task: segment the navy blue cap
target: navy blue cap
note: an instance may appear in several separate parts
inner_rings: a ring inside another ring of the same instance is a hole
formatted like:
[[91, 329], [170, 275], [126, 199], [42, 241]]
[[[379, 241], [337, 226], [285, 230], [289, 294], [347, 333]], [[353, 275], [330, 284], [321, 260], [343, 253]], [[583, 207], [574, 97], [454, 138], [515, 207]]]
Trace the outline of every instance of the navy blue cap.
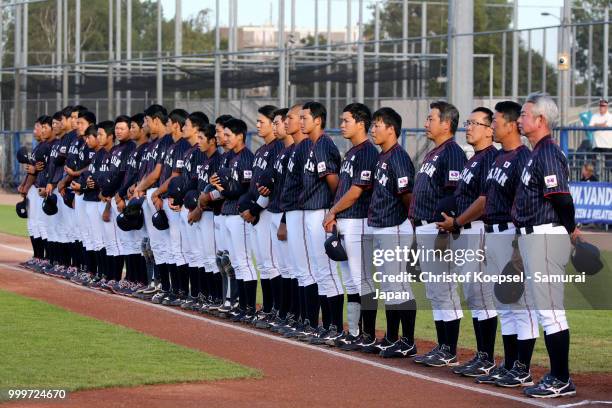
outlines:
[[49, 194], [43, 201], [42, 207], [44, 212], [48, 215], [51, 216], [57, 214], [58, 210], [57, 203], [57, 196], [54, 194]]

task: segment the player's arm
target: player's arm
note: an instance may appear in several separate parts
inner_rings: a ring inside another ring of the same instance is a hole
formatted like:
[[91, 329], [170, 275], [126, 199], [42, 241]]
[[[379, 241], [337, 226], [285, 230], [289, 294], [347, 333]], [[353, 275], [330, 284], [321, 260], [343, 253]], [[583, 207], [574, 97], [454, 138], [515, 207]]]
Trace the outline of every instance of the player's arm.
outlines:
[[338, 174], [334, 173], [330, 173], [325, 176], [325, 180], [332, 194], [336, 193], [339, 181], [339, 177]]
[[412, 193], [410, 192], [406, 192], [402, 194], [401, 194], [400, 198], [401, 198], [402, 203], [408, 211], [410, 208], [410, 207], [412, 199]]
[[364, 190], [364, 186], [352, 185], [350, 188], [340, 199], [328, 212], [335, 215], [353, 206], [355, 202], [359, 199]]
[[460, 215], [455, 219], [459, 225], [464, 225], [473, 221], [480, 219], [484, 213], [486, 202], [486, 195], [481, 195]]
[[550, 201], [553, 208], [560, 220], [560, 222], [566, 229], [571, 236], [576, 229], [575, 218], [575, 208], [571, 194], [567, 193], [550, 193], [544, 197]]
[[162, 165], [161, 163], [157, 163], [154, 168], [153, 171], [143, 178], [137, 185], [136, 190], [144, 193], [156, 182], [158, 181], [161, 175]]

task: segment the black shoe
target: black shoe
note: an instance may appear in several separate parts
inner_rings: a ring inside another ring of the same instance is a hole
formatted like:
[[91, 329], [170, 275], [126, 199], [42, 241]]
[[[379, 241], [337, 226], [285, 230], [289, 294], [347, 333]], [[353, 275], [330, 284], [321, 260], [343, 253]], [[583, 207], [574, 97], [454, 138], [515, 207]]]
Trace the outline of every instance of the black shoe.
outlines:
[[502, 387], [512, 388], [520, 386], [530, 386], [534, 384], [532, 377], [529, 370], [526, 365], [516, 360], [512, 368], [507, 374], [496, 381], [495, 384]]
[[340, 350], [347, 351], [355, 351], [362, 347], [360, 345], [363, 339], [363, 335], [355, 336], [351, 335], [350, 333], [346, 333], [346, 334], [343, 338], [339, 338], [336, 342], [337, 346]]
[[316, 329], [310, 325], [310, 323], [309, 319], [305, 319], [303, 323], [303, 327], [301, 331], [298, 332], [297, 339], [301, 341], [308, 341], [309, 338], [315, 333]]
[[461, 372], [461, 375], [468, 377], [478, 377], [483, 375], [487, 375], [490, 371], [496, 367], [495, 363], [490, 361], [487, 352], [477, 352], [477, 360], [470, 366]]
[[387, 339], [386, 334], [383, 339], [379, 340], [369, 337], [369, 335], [367, 339], [365, 333], [362, 339], [363, 343], [359, 351], [366, 353], [375, 354], [380, 354], [380, 352], [392, 346], [394, 343]]
[[163, 291], [160, 291], [154, 295], [151, 299], [151, 302], [157, 304], [161, 304], [166, 296], [167, 296], [167, 292]]
[[576, 387], [570, 378], [566, 383], [560, 380], [550, 374], [546, 374], [537, 385], [529, 387], [524, 390], [525, 395], [536, 398], [553, 398], [565, 396], [572, 396], [576, 395]]
[[234, 308], [229, 312], [230, 320], [233, 322], [239, 322], [243, 319], [246, 314], [246, 310], [243, 310], [239, 308]]
[[494, 368], [487, 374], [476, 377], [475, 382], [479, 384], [495, 384], [496, 381], [506, 375], [508, 372], [503, 364]]
[[464, 370], [468, 369], [471, 365], [475, 364], [478, 360], [479, 356], [478, 352], [477, 352], [472, 359], [457, 366], [453, 367], [451, 371], [456, 374], [460, 375], [462, 374]]
[[307, 340], [303, 340], [310, 344], [315, 345], [321, 345], [325, 344], [326, 338], [329, 332], [329, 330], [324, 328], [323, 326], [319, 326], [315, 331], [312, 336], [310, 336]]
[[288, 326], [282, 327], [284, 328], [279, 329], [278, 333], [282, 335], [283, 337], [288, 338], [293, 338], [298, 336], [304, 328], [304, 323], [300, 320], [288, 320]]
[[452, 366], [457, 365], [457, 358], [456, 354], [452, 354], [450, 351], [450, 347], [446, 345], [442, 345], [437, 353], [423, 363], [431, 367], [437, 367]]
[[164, 305], [169, 306], [177, 299], [177, 295], [172, 292], [169, 292], [163, 300], [161, 304]]
[[415, 363], [424, 364], [425, 364], [425, 362], [431, 358], [436, 354], [437, 354], [440, 349], [440, 345], [437, 345], [430, 351], [424, 354], [415, 356], [413, 360]]
[[344, 332], [345, 331], [338, 333], [336, 327], [332, 325], [334, 328], [335, 332], [335, 336], [331, 336], [331, 326], [330, 329], [330, 333], [328, 334], [328, 338], [325, 344], [331, 347], [338, 347], [342, 342], [349, 334], [349, 332], [348, 331]]
[[380, 351], [379, 355], [384, 358], [392, 358], [411, 357], [416, 355], [416, 346], [414, 343], [410, 345], [405, 337], [400, 337], [393, 345]]

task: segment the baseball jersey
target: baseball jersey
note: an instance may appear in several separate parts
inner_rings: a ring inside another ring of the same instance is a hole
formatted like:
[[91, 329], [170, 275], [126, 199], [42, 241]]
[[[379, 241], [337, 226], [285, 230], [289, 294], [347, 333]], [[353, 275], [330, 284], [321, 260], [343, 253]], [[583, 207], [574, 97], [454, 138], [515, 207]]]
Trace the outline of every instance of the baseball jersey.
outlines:
[[185, 154], [184, 159], [184, 168], [182, 174], [186, 184], [186, 191], [192, 189], [196, 188], [198, 183], [198, 178], [204, 158], [205, 154], [200, 151], [198, 144], [194, 144]]
[[198, 176], [198, 190], [203, 191], [205, 187], [209, 184], [210, 177], [217, 172], [221, 165], [223, 158], [223, 154], [216, 151], [209, 157], [204, 153], [202, 153], [203, 157], [202, 163], [199, 167]]
[[[34, 186], [38, 188], [45, 187], [46, 185], [46, 167], [48, 164], [49, 159], [49, 155], [47, 153], [43, 160], [45, 167], [42, 171], [36, 172], [35, 177]], [[32, 165], [36, 165], [33, 158], [36, 156], [37, 151], [41, 149], [49, 149], [49, 142], [45, 141], [43, 142], [39, 142], [34, 148], [32, 152]]]
[[[80, 162], [79, 157], [79, 153], [83, 145], [87, 145], [82, 137], [77, 136], [68, 147], [68, 150], [66, 156], [66, 166], [73, 170], [80, 170], [82, 167], [79, 166]], [[64, 176], [68, 174], [64, 173]]]
[[537, 143], [530, 155], [525, 166], [522, 171], [512, 210], [512, 217], [514, 224], [518, 227], [532, 226], [551, 223], [559, 223], [560, 221], [551, 203], [547, 197], [553, 194], [569, 194], [569, 171], [567, 159], [550, 136], [546, 136]]
[[236, 154], [233, 150], [227, 150], [229, 151], [224, 151], [221, 155], [220, 167], [228, 167], [231, 160]]
[[408, 153], [397, 143], [387, 151], [379, 153], [374, 173], [373, 191], [368, 212], [368, 225], [372, 227], [381, 228], [394, 226], [402, 224], [408, 217], [408, 211], [403, 203], [401, 195], [411, 192], [414, 185], [415, 169]]
[[130, 187], [138, 182], [140, 169], [145, 165], [144, 157], [147, 153], [149, 142], [145, 142], [140, 145], [135, 147], [129, 154], [127, 158], [125, 174], [118, 191], [119, 197], [125, 198]]
[[125, 179], [125, 175], [129, 168], [128, 161], [131, 154], [136, 148], [136, 144], [132, 140], [122, 142], [114, 147], [110, 152], [108, 174], [112, 179], [112, 184], [114, 188], [112, 192], [113, 197], [121, 186], [121, 182]]
[[300, 193], [302, 191], [303, 181], [303, 173], [304, 167], [312, 142], [307, 138], [305, 138], [295, 146], [290, 156], [287, 164], [285, 180], [282, 193], [280, 199], [281, 202], [280, 207], [282, 211], [290, 211], [300, 209], [299, 205]]
[[457, 214], [461, 214], [466, 211], [469, 207], [481, 194], [485, 189], [486, 179], [489, 171], [499, 152], [493, 145], [475, 153], [466, 163], [460, 175], [460, 180], [454, 193], [457, 209]]
[[340, 155], [338, 149], [330, 137], [326, 135], [322, 135], [316, 142], [311, 145], [303, 171], [303, 182], [302, 191], [300, 197], [300, 203], [303, 210], [315, 210], [319, 209], [330, 208], [334, 198], [333, 194], [325, 178], [328, 174], [337, 174], [340, 167]]
[[440, 216], [436, 212], [436, 208], [439, 200], [448, 194], [449, 190], [454, 190], [459, 182], [461, 173], [467, 160], [465, 153], [452, 137], [433, 149], [426, 155], [419, 170], [416, 175], [409, 215], [413, 219], [431, 221]]
[[[228, 163], [228, 166], [231, 170], [231, 176], [234, 180], [239, 182], [242, 188], [242, 191], [241, 195], [247, 192], [252, 178], [252, 170], [254, 155], [249, 149], [245, 147], [239, 152], [234, 155]], [[227, 198], [223, 204], [222, 211], [222, 215], [239, 215], [238, 206], [239, 197], [232, 199]]]
[[60, 164], [55, 163], [57, 159], [62, 158], [65, 160], [70, 145], [74, 142], [77, 137], [76, 132], [72, 131], [64, 135], [57, 144], [53, 144], [50, 154], [50, 159], [47, 168], [47, 183], [56, 184], [64, 177], [64, 163]]
[[293, 152], [296, 144], [291, 144], [280, 151], [276, 158], [273, 165], [274, 169], [273, 173], [274, 181], [274, 185], [269, 198], [268, 211], [275, 213], [281, 213], [281, 200], [287, 172], [287, 167], [289, 159]]
[[274, 140], [269, 143], [265, 144], [258, 148], [254, 155], [253, 172], [250, 186], [249, 187], [249, 192], [255, 197], [259, 196], [257, 184], [261, 175], [268, 167], [273, 165], [280, 151], [283, 150], [284, 144], [279, 140]]
[[483, 217], [484, 223], [491, 224], [507, 223], [513, 221], [510, 214], [523, 167], [527, 163], [530, 152], [526, 146], [522, 145], [515, 149], [510, 151], [500, 151], [487, 175], [485, 187], [481, 195], [486, 195], [486, 202]]
[[[172, 135], [168, 134], [164, 136], [154, 140], [151, 144], [147, 162], [145, 171], [147, 175], [153, 172], [156, 166], [159, 164], [162, 166], [162, 174], [165, 156], [168, 149], [170, 145], [174, 143]], [[161, 177], [157, 180], [148, 188], [157, 188], [161, 183], [160, 181]]]
[[361, 187], [363, 191], [357, 200], [352, 206], [337, 214], [335, 218], [353, 218], [360, 219], [368, 217], [368, 210], [372, 193], [372, 182], [376, 166], [379, 153], [375, 146], [368, 139], [358, 145], [352, 147], [346, 154], [340, 168], [338, 187], [336, 193], [334, 204], [338, 202], [349, 190], [353, 185]]
[[166, 152], [162, 166], [162, 170], [159, 181], [160, 185], [170, 178], [173, 172], [182, 173], [184, 166], [184, 159], [186, 152], [192, 147], [186, 139], [182, 138], [175, 143], [169, 146]]
[[[86, 188], [86, 181], [90, 175], [97, 183], [100, 173], [106, 170], [105, 164], [107, 163], [111, 153], [102, 148], [95, 152], [94, 156], [87, 169], [81, 175], [79, 182], [82, 188]], [[84, 201], [99, 202], [99, 186], [92, 190], [87, 189], [83, 196]]]

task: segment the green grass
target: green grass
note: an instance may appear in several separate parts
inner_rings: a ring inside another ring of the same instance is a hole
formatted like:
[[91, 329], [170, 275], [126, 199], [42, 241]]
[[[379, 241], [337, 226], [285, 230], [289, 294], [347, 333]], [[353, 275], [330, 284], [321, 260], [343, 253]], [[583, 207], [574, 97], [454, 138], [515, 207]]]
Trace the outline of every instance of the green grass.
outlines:
[[0, 205], [0, 232], [9, 234], [14, 235], [27, 237], [28, 236], [26, 219], [19, 218], [16, 213], [14, 206], [8, 205]]
[[0, 290], [0, 359], [2, 366], [0, 373], [0, 389], [15, 388], [59, 388], [71, 391], [84, 389], [166, 383], [205, 381], [251, 377], [260, 377], [260, 373], [256, 370], [181, 346], [123, 327], [76, 314], [46, 303]]

